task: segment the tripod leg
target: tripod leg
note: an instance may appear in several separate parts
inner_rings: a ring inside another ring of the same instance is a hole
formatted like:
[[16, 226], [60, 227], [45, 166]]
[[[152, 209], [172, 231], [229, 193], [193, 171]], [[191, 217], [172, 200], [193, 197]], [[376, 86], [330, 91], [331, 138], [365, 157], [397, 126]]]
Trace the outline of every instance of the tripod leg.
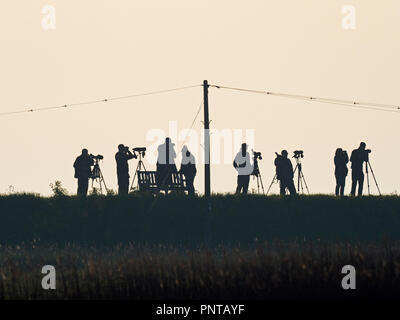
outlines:
[[106, 183], [101, 170], [100, 169], [100, 174], [101, 178], [100, 183], [100, 189], [102, 193], [101, 183], [105, 184], [104, 185], [104, 187], [107, 195], [108, 191], [106, 184]]
[[[132, 181], [130, 190], [134, 190], [135, 189], [134, 186], [135, 179], [137, 178], [137, 172], [140, 171], [140, 161], [139, 161], [135, 171], [135, 173]], [[139, 187], [138, 185], [138, 187], [137, 190]]]
[[308, 195], [310, 193], [305, 179], [303, 172], [301, 173], [304, 184], [306, 188]]
[[[100, 193], [102, 193], [102, 189], [101, 182], [100, 178], [97, 178], [93, 180], [92, 189], [94, 190], [96, 187], [96, 193], [97, 195], [97, 190], [99, 190]], [[97, 188], [98, 186], [98, 189]]]
[[[259, 193], [259, 189], [260, 189], [259, 185], [259, 181], [258, 174], [255, 178], [256, 178], [257, 184], [257, 193]], [[252, 179], [254, 180], [254, 178]]]
[[367, 162], [368, 164], [373, 177], [375, 183], [380, 196], [381, 196], [381, 192], [376, 179], [374, 172], [371, 165], [369, 161]]
[[[299, 194], [300, 187], [299, 180], [300, 182], [299, 173], [300, 169], [301, 171], [301, 166], [299, 161], [297, 157], [296, 160], [296, 164], [295, 168], [293, 172], [293, 178], [295, 175], [297, 170], [298, 177], [297, 180], [298, 185], [297, 183], [297, 191]], [[295, 189], [296, 191], [296, 187], [295, 185]]]
[[272, 178], [271, 184], [270, 184], [266, 194], [267, 196], [273, 184], [277, 178], [277, 177], [276, 173], [273, 179]]
[[264, 188], [261, 175], [259, 172], [259, 177], [262, 190], [263, 194], [265, 194]]
[[366, 162], [366, 169], [367, 181], [368, 191], [368, 195], [371, 195], [370, 190], [369, 174], [368, 165], [369, 162]]
[[302, 190], [300, 175], [301, 173], [301, 168], [299, 164], [297, 164], [298, 169], [297, 176], [298, 176], [297, 178], [298, 182], [297, 180], [298, 184], [298, 193], [300, 193], [300, 185]]
[[301, 187], [301, 193], [304, 194], [304, 188], [303, 184], [302, 175], [301, 171], [299, 171], [299, 184]]

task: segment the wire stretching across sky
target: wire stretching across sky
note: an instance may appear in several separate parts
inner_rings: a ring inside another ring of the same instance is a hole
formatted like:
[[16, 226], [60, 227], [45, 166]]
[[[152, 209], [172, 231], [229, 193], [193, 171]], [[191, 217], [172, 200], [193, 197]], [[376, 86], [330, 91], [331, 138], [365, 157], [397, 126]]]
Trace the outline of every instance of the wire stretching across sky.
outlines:
[[[210, 85], [210, 87], [243, 92], [260, 94], [307, 101], [317, 102], [354, 108], [396, 113], [400, 113], [400, 105], [385, 104], [338, 99], [324, 98], [322, 97], [301, 95], [285, 93], [281, 93], [264, 90], [257, 90], [233, 87], [214, 85]], [[194, 85], [162, 90], [127, 95], [123, 96], [107, 98], [96, 100], [85, 101], [81, 102], [47, 107], [40, 107], [24, 109], [16, 111], [0, 112], [0, 116], [15, 115], [15, 114], [30, 113], [44, 111], [70, 108], [90, 105], [95, 104], [104, 103], [112, 101], [123, 100], [146, 96], [168, 93], [203, 86], [200, 84], [198, 85]], [[199, 113], [199, 111], [195, 118], [196, 119]]]
[[356, 108], [387, 112], [400, 113], [400, 106], [396, 105], [366, 102], [337, 99], [324, 98], [313, 96], [297, 95], [295, 94], [281, 93], [263, 90], [256, 90], [216, 85], [209, 85], [212, 87], [219, 89], [223, 89], [243, 92], [261, 94], [281, 97], [306, 101], [310, 101], [330, 104]]
[[124, 96], [114, 97], [97, 100], [86, 101], [75, 103], [46, 107], [40, 107], [27, 109], [17, 110], [19, 111], [0, 112], [0, 116], [2, 116], [18, 114], [44, 111], [61, 109], [65, 108], [74, 107], [84, 106], [101, 103], [104, 103], [112, 101], [129, 99], [146, 96], [155, 95], [177, 91], [198, 87], [202, 85], [191, 85], [193, 86], [188, 86], [169, 89], [154, 91], [144, 93], [132, 94]]

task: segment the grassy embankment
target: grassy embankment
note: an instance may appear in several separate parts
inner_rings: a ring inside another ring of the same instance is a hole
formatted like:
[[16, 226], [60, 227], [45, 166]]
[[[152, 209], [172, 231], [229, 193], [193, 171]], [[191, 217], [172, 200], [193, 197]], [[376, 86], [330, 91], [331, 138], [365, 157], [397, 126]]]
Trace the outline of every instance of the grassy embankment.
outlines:
[[0, 196], [0, 243], [15, 244], [39, 239], [43, 243], [59, 244], [70, 243], [105, 245], [133, 242], [144, 244], [167, 244], [191, 246], [200, 246], [205, 243], [210, 246], [221, 244], [230, 245], [252, 245], [254, 241], [291, 240], [353, 241], [374, 242], [385, 240], [400, 240], [400, 197], [393, 196], [337, 199], [329, 196], [308, 196], [296, 198], [265, 197], [260, 196], [237, 197], [230, 195], [223, 195], [211, 197], [211, 213], [204, 198], [191, 198], [183, 196], [154, 197], [146, 195], [136, 195], [124, 197], [113, 196], [105, 197], [94, 196], [87, 199], [81, 199], [74, 197], [63, 197], [43, 198], [26, 195]]

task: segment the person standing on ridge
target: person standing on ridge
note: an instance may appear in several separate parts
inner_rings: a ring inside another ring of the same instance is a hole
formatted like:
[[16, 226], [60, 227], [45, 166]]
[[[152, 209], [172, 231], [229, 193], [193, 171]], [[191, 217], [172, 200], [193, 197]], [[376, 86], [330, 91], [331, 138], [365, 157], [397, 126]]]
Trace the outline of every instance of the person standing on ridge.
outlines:
[[239, 193], [247, 194], [249, 185], [250, 176], [253, 171], [253, 166], [250, 160], [250, 155], [247, 151], [247, 144], [243, 143], [240, 150], [237, 154], [233, 162], [233, 167], [238, 171], [237, 183], [236, 194], [241, 194]]
[[288, 158], [288, 152], [285, 150], [283, 150], [280, 155], [276, 153], [277, 156], [274, 162], [276, 169], [276, 177], [280, 182], [280, 195], [286, 195], [286, 190], [287, 188], [292, 196], [297, 194], [295, 186], [293, 181], [294, 175], [293, 166], [291, 162]]
[[135, 157], [129, 149], [129, 147], [127, 147], [122, 144], [121, 143], [118, 147], [118, 151], [115, 156], [117, 167], [117, 174], [119, 190], [119, 195], [124, 195], [128, 194], [129, 188], [129, 169], [128, 160], [129, 160]]
[[366, 144], [363, 142], [361, 142], [359, 148], [352, 151], [351, 157], [350, 157], [352, 173], [352, 181], [351, 196], [355, 196], [357, 185], [358, 183], [358, 196], [362, 196], [364, 179], [363, 166], [364, 162], [368, 162], [368, 154], [371, 150], [366, 150]]
[[87, 149], [83, 149], [81, 155], [77, 157], [73, 165], [74, 169], [75, 169], [75, 173], [74, 177], [78, 179], [78, 186], [77, 195], [86, 197], [88, 191], [89, 179], [92, 175], [91, 166], [94, 166], [94, 161], [89, 154]]
[[189, 195], [194, 195], [195, 193], [194, 184], [194, 180], [197, 172], [195, 158], [192, 153], [188, 150], [187, 146], [182, 147], [182, 159], [180, 171], [185, 177]]
[[336, 196], [344, 196], [345, 183], [346, 177], [348, 173], [347, 163], [349, 162], [349, 158], [347, 152], [341, 149], [342, 148], [337, 148], [334, 159], [335, 169], [336, 186], [335, 191]]

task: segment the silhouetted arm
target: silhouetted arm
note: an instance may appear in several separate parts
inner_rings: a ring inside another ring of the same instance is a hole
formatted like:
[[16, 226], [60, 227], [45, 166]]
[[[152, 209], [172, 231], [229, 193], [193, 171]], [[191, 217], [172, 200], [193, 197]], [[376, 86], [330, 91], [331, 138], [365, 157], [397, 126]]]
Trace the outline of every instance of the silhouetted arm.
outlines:
[[351, 155], [350, 160], [352, 163], [355, 159], [354, 160], [355, 157], [355, 150], [353, 150]]
[[127, 159], [128, 160], [133, 159], [131, 158], [135, 158], [134, 157], [131, 151], [129, 150], [128, 150], [126, 155]]

